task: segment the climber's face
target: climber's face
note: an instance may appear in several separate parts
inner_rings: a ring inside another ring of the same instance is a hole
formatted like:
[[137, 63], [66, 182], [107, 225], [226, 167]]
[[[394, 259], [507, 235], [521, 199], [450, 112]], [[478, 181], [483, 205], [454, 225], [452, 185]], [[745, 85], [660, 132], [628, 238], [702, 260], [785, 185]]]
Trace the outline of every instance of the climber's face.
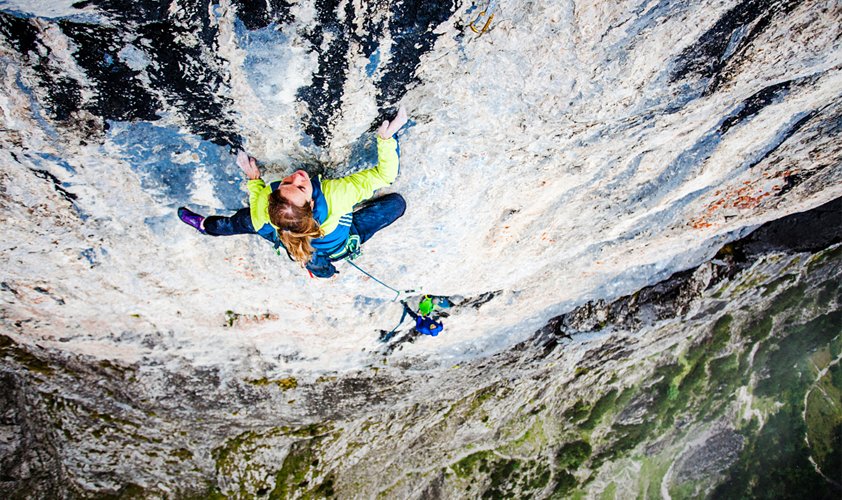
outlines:
[[283, 197], [297, 206], [303, 206], [307, 203], [311, 202], [313, 191], [311, 181], [309, 175], [302, 170], [299, 170], [283, 179], [279, 188]]

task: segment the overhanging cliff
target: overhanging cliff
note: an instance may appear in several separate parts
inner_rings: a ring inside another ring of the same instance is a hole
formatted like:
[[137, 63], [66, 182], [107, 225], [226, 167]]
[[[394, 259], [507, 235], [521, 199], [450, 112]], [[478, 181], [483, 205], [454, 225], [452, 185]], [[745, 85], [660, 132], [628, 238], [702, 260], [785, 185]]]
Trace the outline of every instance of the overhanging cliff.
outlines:
[[[168, 3], [109, 0], [29, 2], [0, 2], [2, 256], [2, 491], [19, 496], [372, 496], [407, 497], [599, 495], [756, 495], [765, 484], [775, 484], [784, 494], [812, 488], [818, 496], [837, 496], [840, 428], [839, 208], [842, 193], [840, 9], [833, 2], [803, 1], [496, 3], [490, 29], [480, 36], [467, 27], [483, 8], [461, 2], [175, 1]], [[372, 129], [402, 103], [413, 119], [401, 133], [402, 174], [389, 189], [408, 199], [407, 215], [365, 245], [359, 265], [393, 287], [452, 297], [442, 336], [416, 336], [404, 325], [390, 343], [379, 340], [401, 317], [393, 293], [346, 265], [335, 280], [315, 281], [256, 237], [204, 238], [177, 220], [174, 209], [185, 204], [205, 213], [228, 213], [244, 205], [243, 181], [230, 150], [242, 147], [258, 158], [268, 179], [300, 169], [334, 178], [363, 167], [373, 159]]]

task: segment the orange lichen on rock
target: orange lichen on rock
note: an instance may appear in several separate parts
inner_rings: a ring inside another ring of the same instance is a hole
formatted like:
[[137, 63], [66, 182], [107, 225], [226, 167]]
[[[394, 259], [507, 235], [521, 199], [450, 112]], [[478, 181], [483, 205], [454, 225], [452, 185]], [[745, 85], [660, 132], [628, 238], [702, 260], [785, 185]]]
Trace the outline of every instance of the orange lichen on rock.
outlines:
[[[700, 229], [712, 227], [717, 224], [716, 219], [723, 208], [746, 210], [758, 207], [763, 200], [781, 191], [782, 185], [786, 185], [786, 178], [799, 172], [796, 170], [786, 170], [773, 175], [763, 172], [763, 178], [759, 179], [742, 181], [741, 185], [721, 190], [717, 190], [714, 194], [715, 198], [700, 215], [689, 222], [690, 226], [695, 229]], [[780, 179], [784, 182], [773, 181], [771, 179]]]

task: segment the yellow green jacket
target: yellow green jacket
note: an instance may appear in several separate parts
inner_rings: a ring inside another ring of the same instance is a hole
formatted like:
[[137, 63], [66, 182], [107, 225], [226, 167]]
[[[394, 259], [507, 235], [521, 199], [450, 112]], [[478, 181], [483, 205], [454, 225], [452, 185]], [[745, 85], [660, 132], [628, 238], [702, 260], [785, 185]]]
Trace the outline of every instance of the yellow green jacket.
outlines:
[[[343, 249], [348, 238], [353, 220], [353, 206], [371, 197], [377, 189], [390, 185], [399, 173], [399, 148], [396, 138], [383, 139], [378, 136], [377, 141], [378, 162], [376, 166], [339, 179], [324, 179], [320, 177], [311, 179], [313, 190], [313, 217], [319, 223], [323, 236], [310, 242], [315, 251], [330, 255]], [[274, 181], [267, 185], [261, 178], [248, 181], [250, 213], [253, 226], [260, 235], [279, 246], [280, 242], [277, 236], [277, 228], [270, 222], [268, 212], [268, 200], [270, 193], [280, 186], [281, 181]]]

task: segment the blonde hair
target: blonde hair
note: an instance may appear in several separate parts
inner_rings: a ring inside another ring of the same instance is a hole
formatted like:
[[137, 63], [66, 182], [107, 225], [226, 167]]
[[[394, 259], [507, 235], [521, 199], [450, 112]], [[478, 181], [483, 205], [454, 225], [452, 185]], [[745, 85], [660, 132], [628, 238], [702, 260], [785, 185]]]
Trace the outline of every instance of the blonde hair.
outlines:
[[303, 267], [309, 262], [314, 250], [310, 243], [311, 239], [322, 237], [322, 232], [320, 227], [313, 217], [312, 208], [308, 202], [302, 206], [298, 206], [282, 196], [279, 189], [270, 193], [268, 210], [271, 223], [277, 228], [280, 239], [289, 254]]

